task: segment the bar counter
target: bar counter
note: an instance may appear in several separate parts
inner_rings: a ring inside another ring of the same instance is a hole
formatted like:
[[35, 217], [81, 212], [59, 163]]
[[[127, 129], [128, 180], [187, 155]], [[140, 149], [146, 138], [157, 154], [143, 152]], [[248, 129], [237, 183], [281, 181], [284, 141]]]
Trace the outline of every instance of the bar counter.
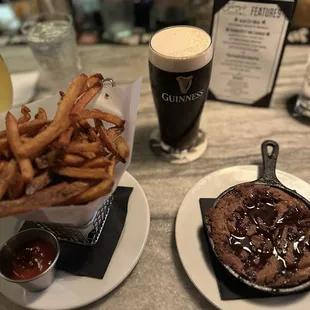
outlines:
[[[228, 166], [256, 164], [261, 163], [260, 146], [265, 139], [273, 139], [280, 144], [280, 154], [278, 162], [278, 169], [292, 174], [310, 183], [310, 123], [303, 123], [291, 117], [287, 110], [286, 100], [299, 91], [302, 83], [309, 47], [290, 46], [286, 47], [270, 108], [257, 108], [217, 102], [207, 102], [201, 118], [201, 126], [208, 134], [208, 149], [199, 160], [186, 165], [172, 165], [157, 159], [148, 146], [148, 138], [153, 128], [158, 125], [149, 82], [147, 57], [148, 53], [147, 46], [124, 47], [113, 45], [79, 46], [79, 53], [84, 73], [100, 72], [106, 77], [111, 77], [119, 84], [130, 82], [143, 75], [141, 98], [137, 121], [133, 156], [129, 171], [138, 181], [144, 190], [148, 199], [151, 213], [151, 223], [148, 241], [141, 258], [134, 270], [119, 287], [102, 299], [81, 309], [112, 309], [116, 310], [131, 309], [141, 310], [146, 309], [166, 310], [171, 309], [185, 310], [196, 309], [216, 309], [199, 292], [192, 283], [184, 270], [178, 255], [174, 233], [175, 219], [180, 205], [186, 194], [195, 183], [211, 172]], [[29, 48], [25, 46], [1, 48], [1, 53], [6, 62], [11, 73], [35, 70], [37, 66]], [[21, 308], [13, 304], [0, 294], [0, 310], [20, 310]], [[50, 95], [43, 81], [39, 80], [34, 100]]]

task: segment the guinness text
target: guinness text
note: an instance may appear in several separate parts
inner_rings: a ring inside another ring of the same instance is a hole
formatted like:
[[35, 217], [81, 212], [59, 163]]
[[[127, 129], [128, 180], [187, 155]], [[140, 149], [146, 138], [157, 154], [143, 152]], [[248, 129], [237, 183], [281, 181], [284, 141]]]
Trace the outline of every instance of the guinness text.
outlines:
[[166, 93], [162, 93], [162, 99], [167, 102], [173, 102], [171, 103], [177, 102], [175, 103], [183, 102], [187, 102], [195, 100], [202, 96], [204, 92], [204, 89], [201, 89], [201, 90], [195, 93], [187, 95], [179, 96], [170, 95]]

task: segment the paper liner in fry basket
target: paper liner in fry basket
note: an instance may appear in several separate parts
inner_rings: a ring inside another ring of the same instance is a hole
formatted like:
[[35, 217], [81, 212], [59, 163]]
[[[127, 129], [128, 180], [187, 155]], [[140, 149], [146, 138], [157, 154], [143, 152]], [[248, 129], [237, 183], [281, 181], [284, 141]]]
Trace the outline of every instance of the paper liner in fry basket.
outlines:
[[[40, 209], [36, 211], [20, 214], [16, 216], [20, 219], [30, 221], [66, 224], [77, 226], [82, 226], [89, 222], [106, 200], [114, 191], [117, 187], [122, 176], [127, 169], [131, 161], [137, 112], [139, 103], [142, 78], [140, 78], [131, 84], [125, 84], [120, 86], [103, 88], [100, 94], [89, 103], [87, 109], [98, 109], [118, 116], [126, 121], [123, 136], [127, 142], [130, 152], [129, 156], [126, 160], [126, 164], [118, 163], [115, 169], [114, 185], [112, 191], [108, 195], [84, 205], [70, 206], [57, 206]], [[27, 105], [31, 110], [32, 118], [35, 114], [40, 106], [45, 109], [49, 119], [53, 119], [58, 106], [59, 95], [57, 95], [34, 102]], [[6, 112], [0, 114], [0, 130], [4, 130]], [[20, 116], [20, 107], [15, 107], [10, 110], [15, 117]]]

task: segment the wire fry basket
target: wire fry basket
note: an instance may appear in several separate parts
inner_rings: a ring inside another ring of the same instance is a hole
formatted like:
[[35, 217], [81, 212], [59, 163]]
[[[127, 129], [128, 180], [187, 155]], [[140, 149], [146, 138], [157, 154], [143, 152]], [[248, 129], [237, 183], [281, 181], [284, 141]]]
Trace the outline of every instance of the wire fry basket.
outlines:
[[92, 219], [85, 225], [81, 227], [77, 227], [69, 225], [44, 223], [34, 222], [37, 226], [50, 232], [54, 234], [57, 238], [59, 240], [81, 245], [88, 246], [93, 246], [98, 242], [110, 210], [112, 206], [114, 200], [114, 196], [112, 194], [106, 201], [101, 208], [97, 211]]

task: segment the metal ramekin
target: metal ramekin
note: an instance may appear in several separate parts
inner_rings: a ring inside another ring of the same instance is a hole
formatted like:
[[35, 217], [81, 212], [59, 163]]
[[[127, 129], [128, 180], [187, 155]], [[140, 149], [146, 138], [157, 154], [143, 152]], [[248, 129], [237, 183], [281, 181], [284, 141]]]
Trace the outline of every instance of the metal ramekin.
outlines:
[[[55, 266], [60, 254], [60, 249], [59, 244], [57, 238], [53, 234], [42, 229], [38, 229], [34, 228], [25, 230], [18, 233], [12, 237], [4, 244], [0, 250], [0, 276], [7, 281], [18, 284], [25, 288], [26, 290], [31, 291], [40, 291], [45, 289], [50, 286], [53, 282], [55, 278]], [[47, 270], [37, 276], [30, 279], [24, 280], [15, 280], [10, 278], [6, 276], [6, 270], [7, 262], [11, 260], [12, 256], [16, 249], [17, 249], [24, 244], [32, 240], [36, 240], [41, 239], [45, 240], [49, 242], [55, 247], [56, 251], [56, 256], [53, 262]]]

